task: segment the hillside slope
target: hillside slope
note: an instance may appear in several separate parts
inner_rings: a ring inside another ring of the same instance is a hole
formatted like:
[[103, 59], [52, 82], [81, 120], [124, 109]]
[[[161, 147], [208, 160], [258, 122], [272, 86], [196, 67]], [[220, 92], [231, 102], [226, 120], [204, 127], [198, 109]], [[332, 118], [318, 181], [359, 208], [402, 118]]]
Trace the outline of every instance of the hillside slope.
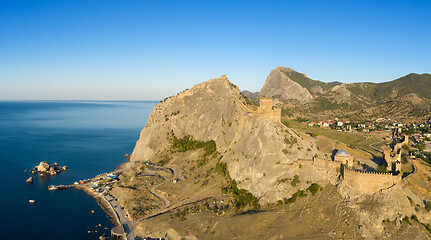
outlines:
[[367, 82], [344, 84], [337, 82], [326, 83], [308, 78], [305, 74], [299, 73], [290, 68], [278, 67], [271, 71], [260, 93], [260, 96], [278, 98], [282, 102], [279, 104], [289, 109], [298, 115], [303, 115], [311, 112], [313, 116], [325, 115], [344, 116], [354, 116], [360, 118], [391, 116], [395, 118], [414, 117], [422, 117], [430, 115], [431, 107], [431, 74], [410, 74], [390, 82], [378, 83]]
[[[226, 79], [220, 78], [207, 81], [166, 100], [156, 105], [141, 135], [131, 156], [131, 161], [151, 161], [158, 154], [164, 151], [170, 144], [170, 140], [166, 137], [172, 132], [179, 139], [189, 134], [194, 140], [207, 141], [214, 140], [217, 146], [217, 151], [223, 155], [223, 159], [226, 163], [231, 177], [242, 184], [239, 185], [248, 190], [264, 202], [272, 202], [289, 195], [292, 191], [284, 191], [281, 186], [276, 186], [279, 179], [284, 178], [293, 178], [295, 172], [288, 166], [300, 159], [311, 159], [313, 155], [318, 153], [311, 138], [304, 136], [300, 136], [293, 130], [288, 128], [281, 124], [247, 115], [248, 110], [239, 101], [243, 101], [239, 89]], [[295, 143], [286, 144], [285, 138]], [[287, 154], [283, 153], [283, 149], [288, 150]]]
[[[394, 224], [414, 212], [415, 207], [406, 196], [411, 197], [421, 208], [423, 214], [418, 215], [422, 221], [426, 215], [419, 197], [398, 185], [386, 191], [365, 196], [341, 179], [339, 170], [330, 167], [329, 155], [319, 151], [315, 143], [315, 138], [279, 123], [259, 116], [259, 112], [246, 108], [247, 102], [235, 85], [223, 77], [204, 82], [164, 100], [156, 105], [141, 133], [128, 163], [123, 166], [125, 170], [110, 192], [116, 197], [127, 214], [135, 224], [134, 233], [142, 238], [147, 236], [158, 237], [170, 235], [169, 239], [179, 239], [186, 236], [190, 239], [200, 238], [204, 239], [241, 237], [249, 239], [262, 238], [325, 238], [329, 236], [349, 239], [363, 237], [381, 239], [384, 233], [387, 240], [395, 236], [415, 236], [419, 238], [426, 236], [418, 224], [408, 231]], [[283, 220], [301, 224], [301, 231], [283, 228]], [[315, 165], [311, 159], [318, 154], [327, 164]], [[382, 232], [387, 227], [394, 228], [393, 232]], [[257, 228], [254, 219], [264, 222]], [[232, 223], [237, 221], [239, 225], [231, 228]], [[394, 223], [383, 224], [388, 219]]]

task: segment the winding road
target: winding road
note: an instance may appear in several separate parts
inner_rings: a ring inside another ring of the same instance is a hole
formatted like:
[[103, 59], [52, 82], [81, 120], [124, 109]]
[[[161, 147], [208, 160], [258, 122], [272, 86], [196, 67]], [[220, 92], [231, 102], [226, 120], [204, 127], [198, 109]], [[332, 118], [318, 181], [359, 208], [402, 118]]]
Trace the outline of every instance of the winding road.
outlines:
[[104, 197], [111, 205], [115, 211], [126, 234], [128, 240], [135, 240], [135, 236], [133, 230], [133, 223], [126, 217], [126, 213], [124, 211], [121, 207], [119, 203], [115, 199], [108, 195], [104, 196]]

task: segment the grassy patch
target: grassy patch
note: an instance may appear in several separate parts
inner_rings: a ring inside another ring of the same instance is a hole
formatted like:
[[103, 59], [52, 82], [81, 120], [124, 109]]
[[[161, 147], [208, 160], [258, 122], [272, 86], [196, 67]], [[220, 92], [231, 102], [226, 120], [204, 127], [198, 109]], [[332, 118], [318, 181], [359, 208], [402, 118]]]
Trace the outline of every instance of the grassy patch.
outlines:
[[282, 123], [285, 125], [304, 132], [312, 132], [316, 136], [320, 135], [331, 138], [339, 141], [352, 148], [354, 147], [366, 150], [376, 155], [382, 155], [370, 147], [370, 143], [371, 144], [382, 141], [377, 137], [365, 138], [362, 133], [342, 132], [330, 129], [317, 127], [316, 125], [311, 127], [306, 124], [291, 120], [282, 119]]

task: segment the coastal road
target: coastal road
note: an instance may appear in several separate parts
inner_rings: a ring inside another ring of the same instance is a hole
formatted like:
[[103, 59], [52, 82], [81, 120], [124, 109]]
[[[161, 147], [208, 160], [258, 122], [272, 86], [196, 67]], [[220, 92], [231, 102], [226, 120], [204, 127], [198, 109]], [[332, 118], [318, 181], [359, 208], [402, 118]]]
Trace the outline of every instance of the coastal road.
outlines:
[[131, 221], [126, 217], [126, 214], [122, 208], [121, 208], [119, 203], [115, 199], [108, 195], [103, 197], [109, 202], [116, 212], [119, 218], [120, 222], [123, 227], [126, 234], [128, 240], [135, 240], [135, 236], [133, 230], [133, 225]]

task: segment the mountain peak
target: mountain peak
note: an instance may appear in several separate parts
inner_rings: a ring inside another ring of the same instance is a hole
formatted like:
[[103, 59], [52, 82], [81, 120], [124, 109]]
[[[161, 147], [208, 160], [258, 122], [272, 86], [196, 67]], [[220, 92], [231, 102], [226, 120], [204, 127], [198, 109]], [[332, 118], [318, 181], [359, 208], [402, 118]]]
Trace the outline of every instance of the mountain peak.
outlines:
[[287, 72], [296, 72], [294, 69], [285, 67], [283, 66], [279, 66], [275, 68], [278, 70], [281, 70]]

